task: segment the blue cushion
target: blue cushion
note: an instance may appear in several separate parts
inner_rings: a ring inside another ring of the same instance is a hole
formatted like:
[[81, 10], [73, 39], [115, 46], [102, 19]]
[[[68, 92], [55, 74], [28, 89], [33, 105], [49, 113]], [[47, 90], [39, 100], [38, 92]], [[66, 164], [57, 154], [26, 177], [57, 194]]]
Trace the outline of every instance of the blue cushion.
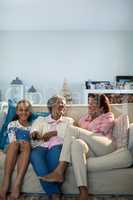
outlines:
[[[7, 130], [8, 125], [13, 119], [16, 113], [16, 107], [13, 101], [9, 100], [8, 103], [8, 110], [6, 118], [0, 131], [0, 149], [5, 149], [6, 144], [8, 143]], [[32, 123], [37, 117], [41, 116], [45, 117], [48, 116], [49, 113], [47, 112], [33, 112], [30, 118], [30, 122]]]
[[32, 114], [29, 120], [31, 123], [37, 118], [40, 116], [45, 117], [47, 117], [49, 114], [49, 112], [32, 112]]
[[10, 100], [8, 102], [8, 110], [6, 118], [0, 131], [0, 149], [4, 149], [5, 143], [6, 145], [7, 137], [7, 128], [8, 124], [12, 121], [14, 116], [15, 116], [16, 112], [16, 109], [13, 102]]

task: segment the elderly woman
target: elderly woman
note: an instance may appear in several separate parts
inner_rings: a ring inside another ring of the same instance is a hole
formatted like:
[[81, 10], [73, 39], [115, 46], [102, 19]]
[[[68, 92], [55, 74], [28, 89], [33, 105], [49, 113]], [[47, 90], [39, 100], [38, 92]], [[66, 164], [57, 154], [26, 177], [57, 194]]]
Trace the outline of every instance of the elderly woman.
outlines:
[[108, 99], [105, 95], [101, 94], [102, 95], [90, 95], [88, 101], [88, 113], [80, 119], [79, 124], [80, 128], [72, 126], [67, 129], [60, 157], [60, 162], [56, 169], [50, 174], [46, 176], [40, 178], [49, 182], [56, 181], [61, 182], [64, 178], [64, 173], [67, 167], [68, 163], [72, 162], [73, 167], [76, 180], [78, 186], [80, 191], [79, 200], [88, 200], [88, 196], [87, 173], [87, 159], [89, 159], [89, 156], [97, 157], [105, 155], [115, 150], [115, 143], [112, 136], [112, 131], [114, 123], [114, 117], [112, 112], [110, 112], [110, 107]]
[[[42, 176], [46, 175], [55, 169], [58, 164], [59, 160], [60, 153], [62, 148], [63, 140], [67, 127], [73, 124], [73, 119], [71, 118], [65, 117], [63, 116], [65, 109], [66, 102], [65, 101], [64, 97], [58, 96], [53, 96], [48, 100], [47, 105], [49, 112], [50, 113], [48, 117], [38, 117], [34, 122], [31, 129], [31, 135], [33, 140], [32, 142], [33, 150], [32, 148], [30, 159], [37, 176]], [[49, 183], [42, 180], [40, 181], [41, 185], [49, 197], [53, 200], [58, 200], [60, 199], [61, 189], [61, 185], [62, 184], [53, 182], [54, 183]]]

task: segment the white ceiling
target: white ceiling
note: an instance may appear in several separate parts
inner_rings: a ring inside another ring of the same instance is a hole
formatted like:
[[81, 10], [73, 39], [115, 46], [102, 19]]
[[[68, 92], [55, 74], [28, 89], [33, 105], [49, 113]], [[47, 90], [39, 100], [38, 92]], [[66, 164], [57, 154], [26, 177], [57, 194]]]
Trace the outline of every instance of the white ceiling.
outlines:
[[133, 0], [0, 0], [0, 30], [49, 30], [107, 30], [133, 30]]

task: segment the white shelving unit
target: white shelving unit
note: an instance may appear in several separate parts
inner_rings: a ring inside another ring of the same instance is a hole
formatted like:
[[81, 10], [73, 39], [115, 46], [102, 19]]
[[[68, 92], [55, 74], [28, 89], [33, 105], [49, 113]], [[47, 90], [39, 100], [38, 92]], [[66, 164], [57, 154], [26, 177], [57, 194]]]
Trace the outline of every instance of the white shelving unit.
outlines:
[[94, 93], [94, 94], [98, 93], [102, 94], [100, 93], [107, 94], [133, 94], [133, 90], [119, 89], [111, 89], [113, 90], [109, 89], [95, 89], [93, 90], [89, 89], [85, 89], [84, 92], [84, 103], [87, 104], [88, 102], [88, 94], [90, 93]]

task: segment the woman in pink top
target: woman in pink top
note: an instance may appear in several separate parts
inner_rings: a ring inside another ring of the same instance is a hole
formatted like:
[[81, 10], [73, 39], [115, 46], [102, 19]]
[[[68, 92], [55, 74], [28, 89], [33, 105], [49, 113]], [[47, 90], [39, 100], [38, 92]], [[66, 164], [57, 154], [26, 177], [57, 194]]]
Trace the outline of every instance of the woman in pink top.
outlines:
[[[97, 95], [91, 94], [88, 98], [88, 113], [81, 118], [78, 125], [82, 128], [72, 126], [68, 128], [65, 137], [60, 157], [60, 162], [56, 169], [50, 174], [41, 178], [46, 181], [52, 182], [53, 181], [59, 182], [63, 181], [64, 177], [64, 173], [69, 163], [73, 163], [72, 164], [74, 171], [76, 182], [80, 192], [79, 196], [79, 200], [88, 200], [88, 195], [87, 174], [87, 170], [86, 159], [90, 156], [96, 157], [105, 155], [115, 150], [115, 146], [112, 137], [112, 131], [114, 123], [114, 117], [110, 109], [109, 100], [105, 95], [101, 94], [102, 95], [96, 94]], [[83, 153], [81, 146], [85, 148]]]
[[[103, 94], [99, 96], [100, 95], [91, 94], [88, 99], [88, 113], [81, 117], [79, 121], [79, 125], [80, 127], [88, 130], [89, 131], [103, 135], [111, 139], [112, 139], [112, 127], [114, 123], [114, 116], [112, 112], [110, 112], [110, 107], [109, 103], [108, 98], [104, 95]], [[98, 102], [98, 106], [96, 102], [96, 100]]]

